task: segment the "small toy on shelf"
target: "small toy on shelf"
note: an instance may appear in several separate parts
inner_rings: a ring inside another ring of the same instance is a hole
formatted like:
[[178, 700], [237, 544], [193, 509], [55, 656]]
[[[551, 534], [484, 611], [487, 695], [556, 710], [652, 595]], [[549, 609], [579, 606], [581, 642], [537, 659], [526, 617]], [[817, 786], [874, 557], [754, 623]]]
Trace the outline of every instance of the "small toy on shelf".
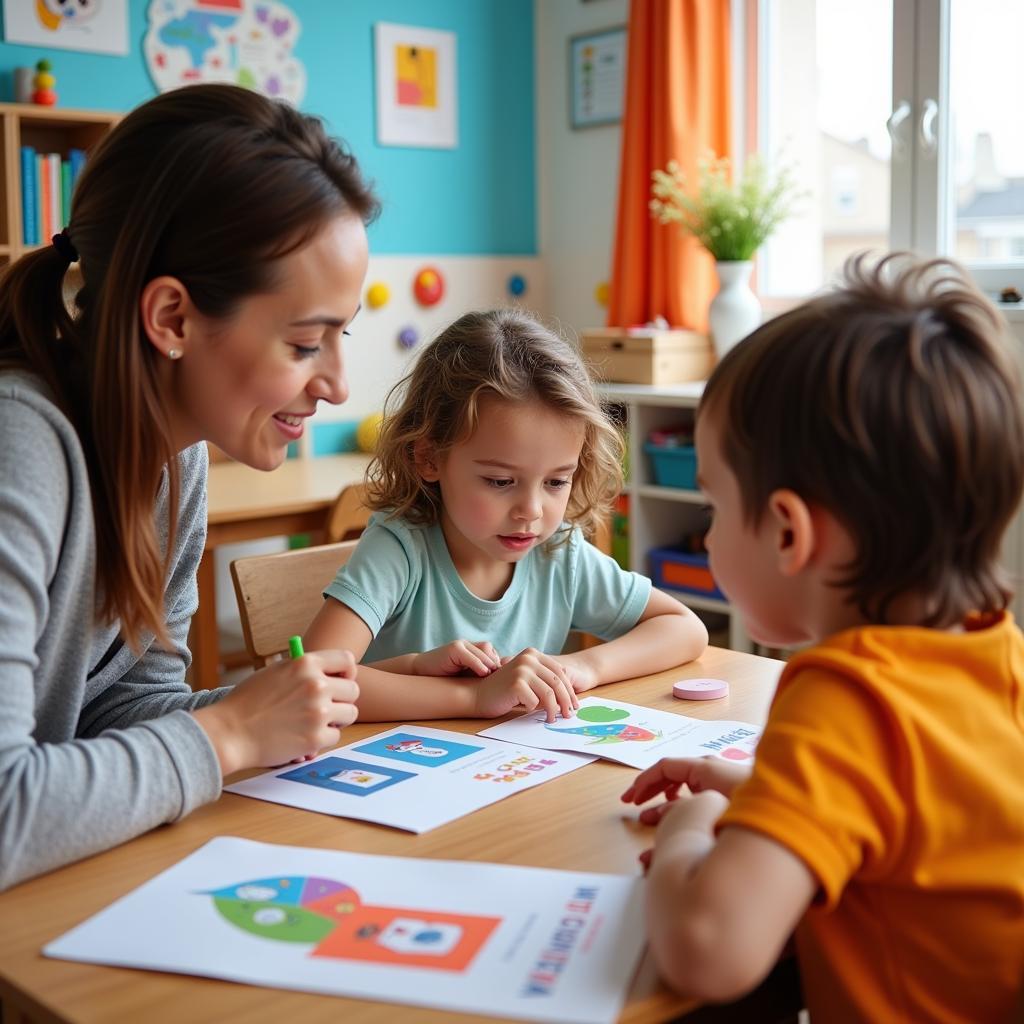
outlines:
[[32, 102], [39, 105], [51, 106], [56, 104], [58, 98], [55, 88], [56, 80], [51, 71], [52, 66], [49, 60], [43, 59], [36, 63], [36, 73], [33, 79], [34, 90], [32, 94]]
[[999, 301], [1003, 303], [1020, 303], [1022, 300], [1021, 292], [1015, 287], [1009, 286], [1000, 290]]

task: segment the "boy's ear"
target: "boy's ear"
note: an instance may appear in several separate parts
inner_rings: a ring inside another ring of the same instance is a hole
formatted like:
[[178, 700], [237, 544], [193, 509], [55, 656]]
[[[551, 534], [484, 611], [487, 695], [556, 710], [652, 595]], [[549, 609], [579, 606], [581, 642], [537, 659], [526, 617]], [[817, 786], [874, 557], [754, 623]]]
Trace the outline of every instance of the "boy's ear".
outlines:
[[814, 519], [806, 502], [791, 489], [778, 489], [770, 495], [767, 503], [768, 514], [766, 526], [773, 532], [779, 571], [784, 576], [795, 576], [808, 565], [815, 551], [818, 540]]
[[165, 275], [153, 279], [146, 283], [139, 300], [139, 307], [143, 329], [147, 338], [161, 354], [174, 360], [186, 354], [189, 319], [195, 312], [186, 288], [178, 279]]
[[413, 454], [416, 468], [422, 478], [428, 482], [436, 482], [439, 478], [440, 473], [439, 462], [435, 446], [429, 441], [425, 439], [419, 439], [414, 444]]

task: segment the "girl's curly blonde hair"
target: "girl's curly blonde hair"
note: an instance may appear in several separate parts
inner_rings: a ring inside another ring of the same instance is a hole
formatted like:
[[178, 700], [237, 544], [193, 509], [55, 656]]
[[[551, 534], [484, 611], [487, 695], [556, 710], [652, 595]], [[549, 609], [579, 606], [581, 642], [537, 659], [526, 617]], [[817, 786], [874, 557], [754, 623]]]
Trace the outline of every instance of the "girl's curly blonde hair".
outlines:
[[441, 500], [438, 484], [424, 481], [415, 467], [416, 444], [427, 442], [439, 457], [469, 438], [477, 426], [481, 398], [492, 396], [511, 402], [539, 401], [558, 412], [584, 422], [585, 437], [566, 512], [566, 520], [590, 536], [621, 490], [623, 443], [621, 435], [602, 407], [577, 349], [523, 311], [506, 309], [467, 313], [450, 325], [424, 350], [413, 369], [389, 393], [375, 456], [368, 470], [368, 506], [376, 510], [388, 510], [418, 525], [432, 525], [440, 520]]

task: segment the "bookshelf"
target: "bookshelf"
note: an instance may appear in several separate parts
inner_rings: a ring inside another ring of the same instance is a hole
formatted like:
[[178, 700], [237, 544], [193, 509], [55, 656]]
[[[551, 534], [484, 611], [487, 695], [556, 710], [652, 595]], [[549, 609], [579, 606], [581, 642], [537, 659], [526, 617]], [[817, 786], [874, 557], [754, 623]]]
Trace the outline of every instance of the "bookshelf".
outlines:
[[21, 149], [23, 145], [33, 146], [40, 153], [59, 153], [65, 158], [73, 148], [89, 151], [123, 115], [117, 113], [79, 110], [30, 104], [0, 103], [2, 158], [0, 162], [0, 191], [2, 195], [0, 206], [0, 267], [6, 266], [37, 246], [26, 246], [23, 240], [21, 163]]
[[[700, 491], [658, 485], [653, 480], [649, 458], [642, 448], [650, 429], [667, 427], [693, 417], [704, 386], [702, 382], [660, 386], [607, 383], [598, 386], [602, 402], [622, 408], [628, 433], [630, 475], [624, 487], [630, 503], [628, 521], [630, 570], [649, 575], [648, 553], [653, 548], [678, 543], [684, 533], [706, 527], [705, 499]], [[729, 648], [740, 651], [753, 651], [753, 646], [734, 607], [728, 601], [680, 590], [672, 592], [692, 610], [728, 617]]]

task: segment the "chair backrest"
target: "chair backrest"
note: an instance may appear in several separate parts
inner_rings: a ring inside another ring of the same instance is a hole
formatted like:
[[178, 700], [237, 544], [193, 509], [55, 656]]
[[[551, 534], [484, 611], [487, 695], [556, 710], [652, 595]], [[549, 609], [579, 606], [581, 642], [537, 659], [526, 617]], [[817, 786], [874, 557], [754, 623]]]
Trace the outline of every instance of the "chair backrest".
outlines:
[[362, 483], [353, 483], [344, 487], [327, 514], [324, 530], [325, 543], [333, 543], [357, 538], [367, 526], [372, 511], [365, 506], [366, 486]]
[[263, 667], [272, 657], [287, 651], [290, 636], [304, 633], [323, 604], [322, 591], [333, 579], [339, 567], [348, 561], [358, 541], [343, 542], [237, 559], [230, 566], [247, 651], [255, 667]]

